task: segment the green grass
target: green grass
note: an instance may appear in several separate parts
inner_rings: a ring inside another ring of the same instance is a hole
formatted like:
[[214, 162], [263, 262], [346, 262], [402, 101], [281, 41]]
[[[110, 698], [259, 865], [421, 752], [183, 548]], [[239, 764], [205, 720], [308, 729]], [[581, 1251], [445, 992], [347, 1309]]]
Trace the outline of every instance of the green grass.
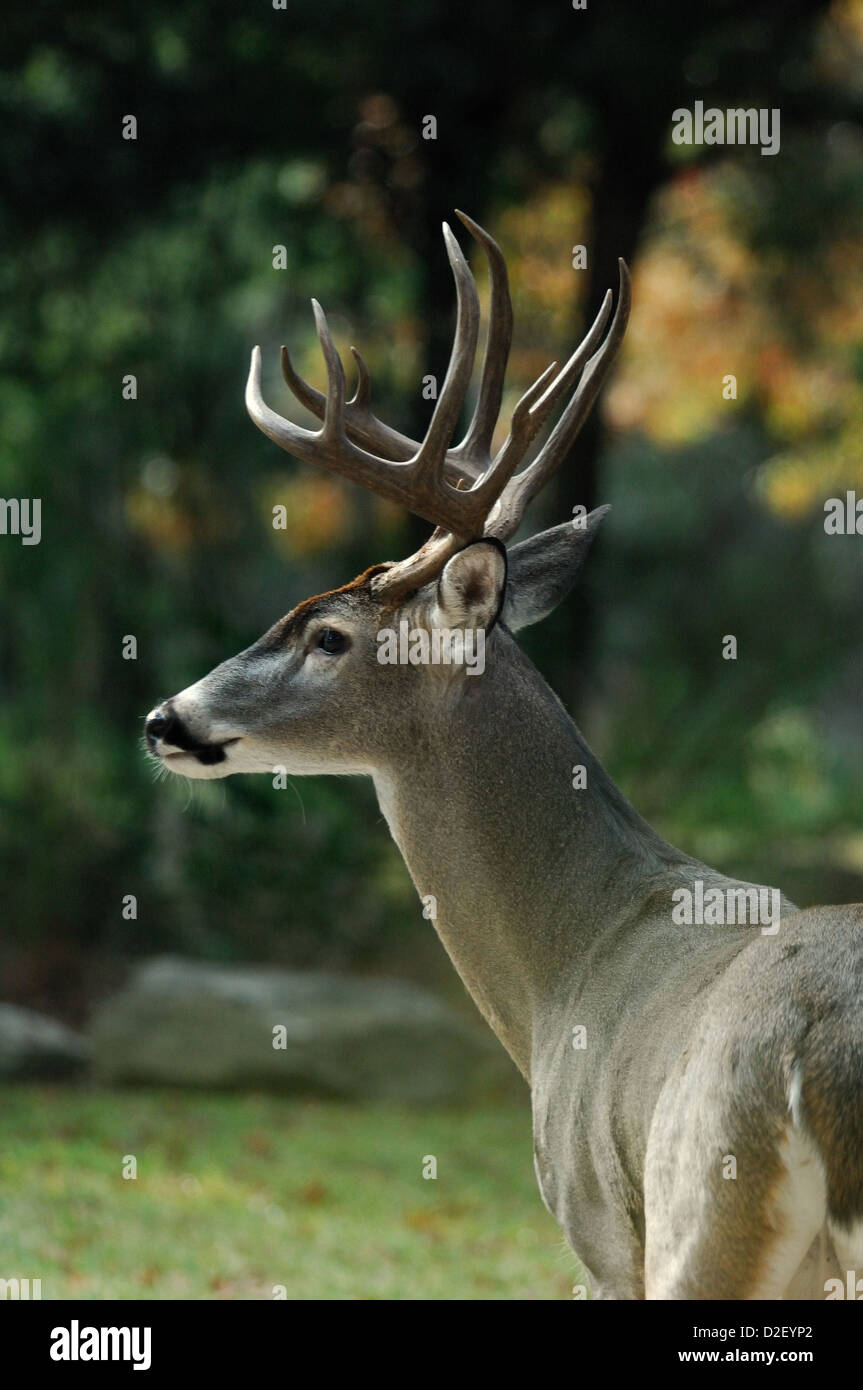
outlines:
[[[532, 1164], [528, 1105], [496, 1104], [465, 1110], [422, 1111], [253, 1096], [239, 1097], [151, 1091], [117, 1093], [43, 1087], [0, 1090], [0, 1278], [42, 1278], [42, 1299], [272, 1299], [279, 1284], [289, 1299], [559, 1299], [570, 1297], [578, 1269], [538, 1196]], [[426, 1154], [437, 1158], [437, 1179], [421, 1176]], [[137, 1178], [122, 1178], [126, 1155], [137, 1159]]]

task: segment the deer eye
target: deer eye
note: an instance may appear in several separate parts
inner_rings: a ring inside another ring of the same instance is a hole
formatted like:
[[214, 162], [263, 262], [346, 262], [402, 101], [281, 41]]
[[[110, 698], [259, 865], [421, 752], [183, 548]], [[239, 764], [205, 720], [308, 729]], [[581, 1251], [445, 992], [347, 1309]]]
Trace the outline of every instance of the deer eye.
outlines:
[[317, 645], [319, 649], [329, 654], [337, 654], [343, 652], [347, 646], [347, 638], [341, 633], [333, 629], [325, 628], [319, 634]]

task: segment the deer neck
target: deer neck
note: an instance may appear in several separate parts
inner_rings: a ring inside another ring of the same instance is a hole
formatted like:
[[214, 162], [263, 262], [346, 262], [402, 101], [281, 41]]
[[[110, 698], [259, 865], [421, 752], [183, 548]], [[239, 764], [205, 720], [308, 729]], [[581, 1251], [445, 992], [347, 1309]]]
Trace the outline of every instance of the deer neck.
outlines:
[[503, 659], [491, 660], [481, 678], [466, 678], [432, 715], [399, 765], [374, 774], [380, 805], [430, 918], [473, 999], [526, 1078], [529, 1074], [534, 1019], [562, 990], [577, 985], [579, 964], [601, 933], [614, 929], [665, 867], [687, 861], [644, 823], [610, 779], [549, 687], [507, 633], [497, 630], [493, 637]]

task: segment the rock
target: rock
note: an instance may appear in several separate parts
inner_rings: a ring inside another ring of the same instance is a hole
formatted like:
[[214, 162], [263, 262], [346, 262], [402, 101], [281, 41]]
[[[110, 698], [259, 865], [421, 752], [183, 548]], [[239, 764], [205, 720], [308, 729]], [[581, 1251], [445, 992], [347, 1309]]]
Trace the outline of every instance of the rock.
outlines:
[[[496, 1040], [421, 989], [399, 981], [359, 978], [328, 973], [227, 967], [162, 956], [137, 968], [124, 991], [102, 1003], [92, 1022], [91, 1035], [95, 1074], [102, 1082], [218, 1088], [253, 1088], [348, 1099], [435, 1103], [454, 1102], [519, 1085], [517, 1072]], [[283, 1046], [273, 1046], [276, 1028]]]
[[67, 1027], [31, 1010], [8, 1004], [0, 1004], [0, 1077], [1, 1081], [66, 1080], [78, 1076], [85, 1070], [88, 1060], [88, 1050], [84, 1040]]

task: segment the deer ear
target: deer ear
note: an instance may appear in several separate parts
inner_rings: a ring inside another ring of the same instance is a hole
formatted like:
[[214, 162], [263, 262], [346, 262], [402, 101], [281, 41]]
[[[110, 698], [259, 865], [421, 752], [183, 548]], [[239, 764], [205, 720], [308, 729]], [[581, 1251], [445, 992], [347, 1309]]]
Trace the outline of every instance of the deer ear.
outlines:
[[489, 539], [475, 542], [458, 551], [445, 565], [438, 581], [431, 625], [441, 627], [490, 630], [499, 616], [506, 586], [507, 572], [507, 551], [500, 541]]
[[569, 593], [587, 556], [598, 526], [611, 506], [605, 504], [579, 520], [570, 521], [539, 534], [509, 549], [509, 576], [501, 620], [513, 631], [537, 622], [547, 616]]

